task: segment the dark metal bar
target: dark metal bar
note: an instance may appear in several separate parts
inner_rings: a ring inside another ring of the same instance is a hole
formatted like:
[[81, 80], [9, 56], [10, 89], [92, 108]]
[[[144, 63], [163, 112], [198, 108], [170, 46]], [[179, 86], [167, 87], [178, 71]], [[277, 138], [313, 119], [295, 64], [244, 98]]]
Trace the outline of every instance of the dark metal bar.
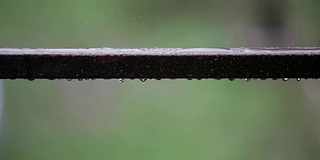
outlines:
[[311, 47], [313, 48], [190, 48], [186, 49], [180, 48], [153, 48], [131, 49], [103, 48], [81, 49], [22, 49], [0, 48], [0, 78], [5, 79], [14, 79], [18, 78], [33, 79], [48, 79], [65, 78], [70, 79], [81, 78], [103, 78], [107, 79], [116, 78], [153, 78], [157, 79], [164, 78], [186, 78], [190, 79], [195, 78], [199, 79], [202, 78], [231, 78], [315, 78], [320, 78], [320, 48]]

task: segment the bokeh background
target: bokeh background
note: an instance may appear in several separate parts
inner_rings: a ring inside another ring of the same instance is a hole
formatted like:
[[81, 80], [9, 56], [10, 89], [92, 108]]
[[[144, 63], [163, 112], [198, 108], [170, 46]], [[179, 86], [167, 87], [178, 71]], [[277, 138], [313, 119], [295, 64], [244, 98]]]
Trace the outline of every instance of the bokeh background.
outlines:
[[[125, 80], [123, 84], [116, 80], [98, 80], [81, 81], [53, 80], [3, 80], [0, 86], [0, 133], [0, 160], [63, 160], [76, 159], [80, 160], [121, 159], [139, 160], [156, 159], [178, 160], [183, 159], [219, 159], [236, 160], [265, 159], [280, 160], [320, 159], [320, 99], [320, 83], [316, 80], [289, 81], [275, 80], [252, 80], [248, 82], [241, 80], [151, 80], [144, 82], [137, 80]], [[0, 0], [0, 47], [29, 48], [78, 48], [101, 47], [252, 47], [275, 46], [319, 46], [320, 38], [320, 1], [316, 0], [199, 0], [81, 0], [42, 0]]]

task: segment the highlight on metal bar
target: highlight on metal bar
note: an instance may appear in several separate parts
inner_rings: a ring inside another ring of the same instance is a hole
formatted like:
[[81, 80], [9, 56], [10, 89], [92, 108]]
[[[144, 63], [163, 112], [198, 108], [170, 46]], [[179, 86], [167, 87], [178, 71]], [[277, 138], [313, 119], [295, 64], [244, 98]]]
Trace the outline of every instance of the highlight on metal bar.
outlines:
[[158, 79], [167, 78], [173, 79], [180, 78], [194, 79], [213, 78], [217, 79], [226, 78], [232, 79], [237, 78], [259, 78], [263, 79], [270, 78], [320, 78], [320, 48], [316, 47], [295, 47], [291, 48], [100, 48], [78, 49], [28, 49], [0, 48], [0, 79], [14, 79], [18, 78], [29, 79], [77, 79], [102, 78], [106, 79], [119, 78], [127, 78], [131, 79], [138, 78]]

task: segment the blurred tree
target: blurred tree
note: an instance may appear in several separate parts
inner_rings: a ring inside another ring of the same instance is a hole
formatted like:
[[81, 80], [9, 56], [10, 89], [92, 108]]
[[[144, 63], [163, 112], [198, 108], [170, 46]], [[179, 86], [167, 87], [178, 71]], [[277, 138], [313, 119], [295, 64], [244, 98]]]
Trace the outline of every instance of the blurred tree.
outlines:
[[256, 0], [255, 3], [256, 5], [254, 6], [256, 15], [256, 21], [257, 25], [263, 33], [263, 37], [260, 37], [263, 43], [262, 45], [267, 46], [284, 46], [286, 42], [283, 41], [287, 40], [284, 38], [285, 34], [285, 29], [288, 17], [287, 13], [288, 11], [288, 5], [287, 0]]

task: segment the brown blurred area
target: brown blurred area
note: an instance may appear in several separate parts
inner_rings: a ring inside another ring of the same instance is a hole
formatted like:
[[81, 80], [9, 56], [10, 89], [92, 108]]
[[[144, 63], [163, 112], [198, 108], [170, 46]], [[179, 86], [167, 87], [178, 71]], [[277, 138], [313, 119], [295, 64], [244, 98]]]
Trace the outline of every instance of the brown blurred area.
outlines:
[[[319, 35], [311, 22], [311, 23], [304, 19], [300, 14], [301, 4], [299, 0], [294, 2], [286, 0], [257, 0], [255, 4], [256, 21], [253, 24], [251, 29], [253, 36], [249, 38], [249, 44], [255, 46], [278, 47], [305, 46], [318, 46], [319, 42]], [[312, 159], [315, 158], [311, 155], [315, 155], [320, 147], [320, 106], [320, 84], [318, 80], [310, 80], [302, 83], [301, 85], [307, 104], [299, 110], [300, 119], [291, 122], [288, 127], [289, 132], [294, 132], [291, 136], [295, 136], [296, 140], [301, 142], [306, 150], [310, 149], [308, 157]], [[274, 141], [272, 147], [276, 148], [284, 144], [280, 141], [287, 141], [283, 147], [284, 148], [292, 148], [297, 147], [290, 143], [290, 140], [286, 140], [287, 136], [280, 133], [278, 139]], [[287, 106], [287, 111], [293, 110], [292, 106]], [[282, 153], [291, 152], [288, 150], [281, 150]], [[315, 6], [320, 6], [320, 2], [315, 2]], [[298, 158], [293, 156], [292, 159]]]

